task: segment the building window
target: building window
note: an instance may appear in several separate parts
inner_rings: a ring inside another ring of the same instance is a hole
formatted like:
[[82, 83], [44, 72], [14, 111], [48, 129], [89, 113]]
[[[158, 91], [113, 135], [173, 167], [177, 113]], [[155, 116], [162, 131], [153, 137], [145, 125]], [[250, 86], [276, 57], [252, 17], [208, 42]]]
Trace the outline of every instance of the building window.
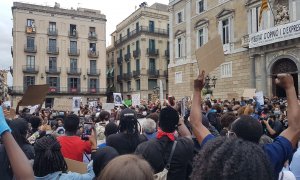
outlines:
[[128, 27], [127, 32], [127, 39], [130, 35], [130, 29]]
[[47, 80], [47, 85], [48, 83], [50, 87], [58, 87], [59, 85], [58, 81], [58, 77], [48, 77]]
[[180, 58], [183, 57], [184, 47], [184, 38], [182, 37], [178, 37], [175, 41], [175, 56], [176, 58]]
[[232, 62], [227, 62], [229, 63], [223, 63], [221, 66], [221, 78], [225, 78], [232, 77]]
[[223, 44], [227, 44], [231, 41], [229, 41], [230, 37], [230, 34], [229, 29], [230, 31], [229, 24], [229, 19], [224, 19], [226, 20], [222, 20], [222, 38]]
[[77, 59], [70, 59], [70, 70], [76, 72], [77, 72]]
[[154, 60], [154, 58], [150, 58], [149, 61], [149, 71], [151, 72], [155, 72], [156, 68], [155, 58]]
[[136, 22], [136, 32], [140, 31], [139, 30], [139, 22]]
[[77, 41], [70, 41], [70, 52], [73, 54], [77, 54]]
[[33, 76], [25, 76], [24, 79], [24, 87], [26, 88], [31, 85], [34, 85], [35, 83], [35, 77]]
[[97, 79], [90, 79], [89, 82], [89, 88], [92, 89], [96, 89], [97, 87]]
[[140, 89], [140, 79], [136, 80], [136, 90], [139, 91]]
[[119, 66], [119, 75], [122, 75], [123, 73], [123, 68], [122, 64], [120, 65]]
[[184, 14], [183, 16], [184, 12], [183, 10], [179, 12], [178, 12], [176, 16], [177, 20], [176, 19], [177, 24], [178, 24], [184, 21]]
[[155, 79], [148, 79], [148, 90], [153, 90], [156, 86], [157, 88], [157, 80]]
[[27, 19], [27, 27], [34, 27], [35, 25], [35, 21], [32, 19]]
[[197, 48], [198, 48], [202, 46], [207, 43], [208, 39], [208, 32], [207, 27], [202, 27], [196, 30], [197, 36]]
[[52, 71], [57, 69], [57, 61], [56, 57], [49, 57], [49, 70], [51, 70]]
[[153, 39], [149, 39], [149, 50], [150, 52], [154, 52], [155, 50], [155, 40]]
[[26, 63], [27, 68], [34, 68], [35, 66], [35, 56], [27, 56]]
[[77, 90], [80, 86], [80, 79], [78, 78], [69, 78], [69, 84], [68, 82], [70, 90], [73, 91], [77, 91]]
[[149, 21], [149, 32], [154, 32], [155, 27], [154, 22], [155, 21]]
[[131, 71], [130, 61], [129, 63], [128, 61], [127, 66], [127, 73], [129, 74]]
[[56, 32], [56, 22], [49, 22], [49, 32], [54, 32], [52, 33]]
[[139, 72], [140, 70], [140, 60], [138, 59], [136, 59], [136, 71]]
[[34, 45], [35, 47], [34, 42], [35, 38], [33, 37], [28, 36], [27, 39], [27, 49], [34, 50]]
[[89, 27], [89, 31], [92, 37], [95, 37], [96, 33], [95, 27]]
[[175, 72], [175, 84], [182, 83], [182, 72]]
[[[95, 53], [96, 51], [96, 43], [90, 43], [89, 46], [90, 53]], [[77, 49], [77, 42], [76, 44], [76, 51]]]
[[131, 90], [131, 81], [128, 81], [127, 84], [127, 92], [130, 92]]
[[123, 83], [121, 83], [119, 84], [120, 90], [121, 94], [123, 91]]
[[96, 73], [96, 66], [97, 68], [96, 64], [96, 60], [90, 60], [90, 72], [94, 74]]
[[198, 0], [196, 3], [196, 9], [198, 14], [199, 14], [205, 11], [206, 9], [206, 1], [204, 0]]
[[76, 25], [72, 24], [70, 24], [70, 33], [72, 36], [76, 36], [76, 32], [77, 34], [76, 30], [77, 31], [76, 29]]

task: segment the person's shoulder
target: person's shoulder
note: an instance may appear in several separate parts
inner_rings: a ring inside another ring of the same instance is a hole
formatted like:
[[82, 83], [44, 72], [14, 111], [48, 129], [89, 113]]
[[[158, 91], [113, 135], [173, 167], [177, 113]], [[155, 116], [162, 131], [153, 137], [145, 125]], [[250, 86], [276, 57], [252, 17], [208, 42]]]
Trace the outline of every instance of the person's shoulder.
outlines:
[[175, 140], [179, 143], [176, 144], [180, 146], [181, 145], [185, 147], [189, 148], [194, 146], [193, 140], [191, 138], [185, 137], [180, 137]]

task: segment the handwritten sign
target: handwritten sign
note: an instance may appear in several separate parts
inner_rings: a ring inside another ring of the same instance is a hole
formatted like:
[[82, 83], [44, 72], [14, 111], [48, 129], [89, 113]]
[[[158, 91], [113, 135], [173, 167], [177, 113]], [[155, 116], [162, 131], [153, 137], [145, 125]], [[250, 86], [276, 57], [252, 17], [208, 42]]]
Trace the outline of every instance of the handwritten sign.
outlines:
[[53, 110], [62, 111], [72, 111], [72, 105], [73, 101], [72, 99], [64, 98], [56, 98], [54, 99]]

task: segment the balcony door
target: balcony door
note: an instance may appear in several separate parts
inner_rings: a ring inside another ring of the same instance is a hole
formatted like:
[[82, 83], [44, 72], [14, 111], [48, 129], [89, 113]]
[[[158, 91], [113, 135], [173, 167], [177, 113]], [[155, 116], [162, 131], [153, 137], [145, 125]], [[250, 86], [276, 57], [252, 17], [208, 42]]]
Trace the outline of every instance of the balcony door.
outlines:
[[149, 21], [149, 30], [150, 32], [154, 32], [155, 27], [154, 22], [155, 21]]
[[57, 69], [57, 61], [56, 57], [49, 57], [49, 70], [52, 71], [56, 71]]
[[90, 71], [92, 74], [96, 74], [96, 60], [90, 60]]
[[149, 61], [149, 71], [152, 73], [154, 73], [156, 69], [155, 59], [154, 58], [150, 58]]
[[71, 59], [70, 62], [70, 71], [73, 72], [77, 72], [77, 59]]
[[57, 44], [56, 39], [49, 39], [49, 48], [50, 52], [56, 52], [56, 46]]
[[150, 52], [154, 52], [155, 50], [155, 40], [153, 39], [149, 39], [149, 50]]
[[71, 53], [72, 53], [76, 54], [77, 52], [77, 41], [70, 41], [70, 49]]
[[27, 49], [34, 50], [34, 45], [35, 47], [34, 43], [34, 39], [36, 38], [33, 37], [29, 37], [31, 36], [27, 37]]
[[27, 56], [26, 63], [26, 67], [27, 69], [31, 69], [34, 70], [35, 66], [35, 56]]

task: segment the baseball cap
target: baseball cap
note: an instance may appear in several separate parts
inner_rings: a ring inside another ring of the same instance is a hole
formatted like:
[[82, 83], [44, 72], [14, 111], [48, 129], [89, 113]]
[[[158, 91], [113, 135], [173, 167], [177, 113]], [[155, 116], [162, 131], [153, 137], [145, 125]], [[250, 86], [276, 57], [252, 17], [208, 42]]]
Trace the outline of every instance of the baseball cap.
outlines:
[[137, 119], [137, 115], [135, 111], [131, 109], [127, 108], [123, 110], [122, 109], [120, 116], [120, 120], [124, 119], [125, 118], [132, 118]]

